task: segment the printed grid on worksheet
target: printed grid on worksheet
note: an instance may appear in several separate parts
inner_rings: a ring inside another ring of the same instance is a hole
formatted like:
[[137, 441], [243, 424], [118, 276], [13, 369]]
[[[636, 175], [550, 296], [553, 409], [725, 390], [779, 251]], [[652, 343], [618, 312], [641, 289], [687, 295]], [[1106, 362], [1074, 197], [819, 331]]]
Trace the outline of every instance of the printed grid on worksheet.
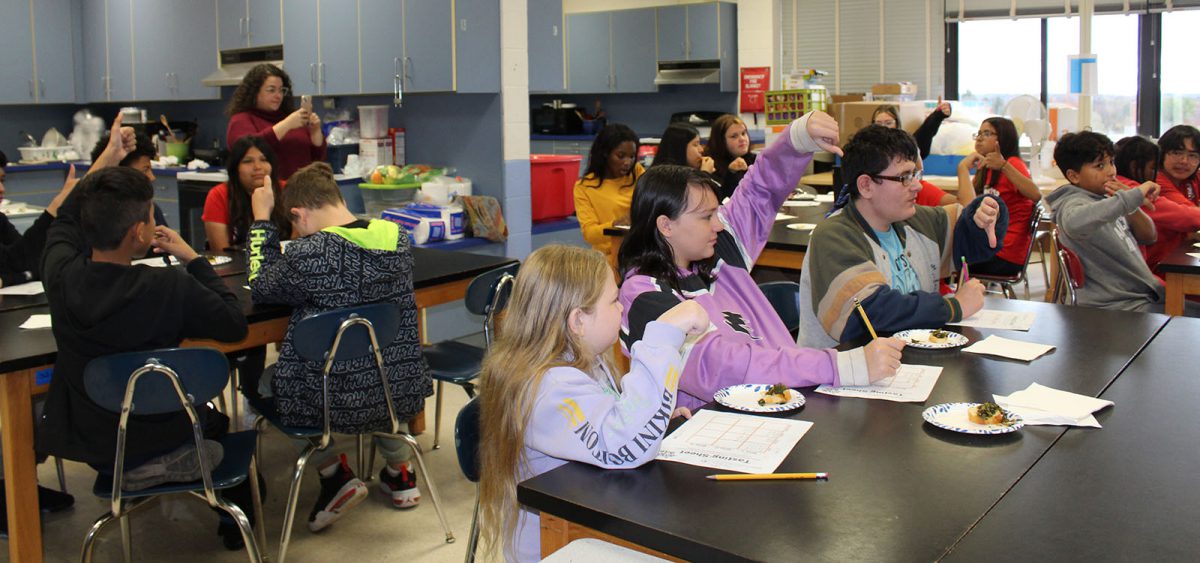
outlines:
[[786, 431], [787, 425], [780, 421], [759, 417], [738, 417], [734, 419], [719, 417], [708, 420], [687, 439], [688, 445], [711, 447], [748, 453], [761, 453], [767, 451]]

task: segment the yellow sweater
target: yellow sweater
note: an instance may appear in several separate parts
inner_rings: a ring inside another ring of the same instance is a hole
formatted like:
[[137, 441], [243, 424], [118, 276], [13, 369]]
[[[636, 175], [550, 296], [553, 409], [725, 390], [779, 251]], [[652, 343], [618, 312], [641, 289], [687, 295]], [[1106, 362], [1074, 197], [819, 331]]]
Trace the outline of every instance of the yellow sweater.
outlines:
[[574, 187], [574, 196], [576, 212], [580, 224], [583, 237], [594, 249], [608, 256], [612, 250], [609, 238], [603, 233], [604, 229], [612, 226], [615, 220], [626, 217], [629, 213], [636, 180], [645, 172], [641, 164], [636, 164], [632, 180], [628, 177], [604, 180], [597, 188], [594, 174], [589, 174], [577, 182]]

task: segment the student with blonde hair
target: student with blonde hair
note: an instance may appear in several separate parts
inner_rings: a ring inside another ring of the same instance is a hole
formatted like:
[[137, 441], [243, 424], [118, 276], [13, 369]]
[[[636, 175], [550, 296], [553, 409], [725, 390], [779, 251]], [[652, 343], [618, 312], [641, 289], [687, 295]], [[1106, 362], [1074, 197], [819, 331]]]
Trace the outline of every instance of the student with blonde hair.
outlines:
[[675, 406], [685, 334], [698, 334], [710, 326], [704, 308], [693, 302], [682, 302], [647, 324], [643, 339], [633, 346], [630, 372], [616, 377], [606, 354], [617, 340], [622, 311], [614, 278], [605, 256], [593, 250], [555, 244], [533, 252], [522, 265], [497, 341], [484, 361], [481, 377], [481, 526], [484, 550], [502, 549], [507, 561], [536, 561], [540, 559], [539, 515], [519, 507], [516, 484], [574, 460], [606, 468], [635, 468], [655, 458]]

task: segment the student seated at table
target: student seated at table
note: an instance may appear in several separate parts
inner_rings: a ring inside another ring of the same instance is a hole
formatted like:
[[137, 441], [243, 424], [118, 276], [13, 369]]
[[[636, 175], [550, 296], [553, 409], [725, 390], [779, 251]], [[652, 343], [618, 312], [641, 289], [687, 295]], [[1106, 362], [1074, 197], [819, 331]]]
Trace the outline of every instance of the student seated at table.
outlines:
[[[413, 262], [407, 234], [395, 223], [378, 219], [367, 221], [356, 218], [347, 208], [329, 165], [319, 161], [294, 172], [280, 201], [299, 237], [282, 254], [278, 229], [271, 219], [276, 200], [269, 180], [254, 191], [251, 204], [254, 220], [249, 233], [249, 282], [255, 303], [281, 303], [295, 308], [273, 372], [264, 373], [262, 395], [271, 395], [285, 425], [321, 428], [323, 424], [321, 366], [301, 359], [294, 348], [292, 330], [297, 321], [315, 313], [369, 303], [390, 302], [400, 305], [401, 323], [397, 336], [382, 351], [397, 418], [405, 422], [422, 411], [426, 397], [432, 394], [432, 381], [421, 353], [413, 280]], [[333, 432], [357, 434], [391, 430], [385, 396], [379, 386], [379, 374], [374, 364], [355, 361], [335, 362], [331, 373], [329, 415]], [[309, 529], [315, 532], [327, 527], [366, 496], [366, 487], [347, 465], [344, 454], [339, 458], [328, 448], [313, 455], [311, 462], [321, 476], [321, 492], [309, 516]], [[380, 486], [395, 508], [413, 508], [420, 501], [410, 447], [400, 439], [375, 437], [388, 465], [380, 471]]]
[[800, 344], [806, 346], [831, 346], [861, 339], [869, 333], [853, 302], [858, 299], [877, 332], [889, 334], [905, 329], [937, 327], [966, 318], [983, 308], [984, 286], [972, 278], [952, 296], [939, 295], [938, 280], [947, 277], [960, 256], [969, 262], [985, 260], [998, 250], [1008, 220], [1004, 205], [994, 196], [981, 196], [966, 206], [925, 207], [914, 204], [920, 176], [916, 170], [917, 148], [910, 134], [900, 130], [871, 125], [857, 132], [846, 145], [842, 165], [845, 182], [835, 204], [836, 211], [814, 229], [803, 264], [800, 282]]
[[698, 129], [694, 126], [685, 122], [676, 122], [669, 125], [663, 132], [658, 149], [652, 162], [651, 167], [668, 164], [684, 166], [688, 166], [706, 173], [711, 174], [715, 172], [714, 160], [710, 157], [704, 156]]
[[681, 301], [694, 300], [705, 308], [712, 322], [707, 332], [685, 348], [686, 363], [680, 381], [680, 406], [691, 408], [711, 402], [716, 391], [728, 386], [746, 383], [782, 383], [793, 388], [823, 384], [862, 385], [894, 374], [899, 365], [901, 341], [887, 338], [874, 340], [865, 347], [842, 352], [799, 347], [749, 273], [763, 249], [781, 204], [790, 195], [816, 149], [840, 153], [833, 140], [838, 138], [836, 122], [827, 115], [816, 111], [790, 124], [783, 134], [761, 153], [726, 206], [718, 206], [714, 183], [706, 174], [685, 166], [652, 166], [641, 179], [631, 209], [631, 229], [620, 248], [619, 259], [623, 281], [620, 296], [626, 310], [622, 323], [622, 348], [627, 351], [644, 336], [648, 323]]
[[1146, 259], [1152, 268], [1157, 268], [1158, 264], [1183, 244], [1200, 240], [1195, 233], [1200, 226], [1200, 171], [1200, 131], [1189, 125], [1178, 125], [1167, 130], [1158, 141], [1159, 155], [1156, 183], [1161, 187], [1161, 198], [1165, 204], [1160, 211], [1157, 201], [1153, 210], [1146, 211], [1154, 221], [1158, 236], [1157, 241], [1146, 249]]
[[[152, 184], [156, 179], [151, 163], [157, 156], [157, 149], [150, 137], [142, 133], [135, 133], [135, 139], [136, 147], [119, 162], [118, 166], [128, 167], [143, 173]], [[91, 158], [94, 163], [109, 144], [109, 135], [105, 134], [95, 146], [92, 151]], [[154, 217], [156, 225], [169, 226], [164, 214], [155, 202], [153, 208]]]
[[637, 180], [644, 172], [643, 166], [636, 162], [638, 147], [638, 136], [628, 127], [621, 124], [608, 124], [598, 133], [590, 149], [588, 167], [584, 176], [575, 183], [573, 192], [576, 212], [584, 239], [596, 250], [606, 255], [611, 254], [611, 242], [603, 230], [611, 227], [619, 220], [628, 220], [629, 207]]
[[[919, 149], [919, 154], [922, 159], [926, 158], [930, 155], [932, 142], [944, 120], [951, 116], [951, 104], [939, 96], [937, 106], [926, 118], [918, 129], [912, 133]], [[899, 116], [899, 110], [897, 106], [890, 104], [885, 104], [877, 107], [873, 112], [872, 123], [890, 128], [903, 129]]]
[[608, 469], [637, 467], [655, 458], [675, 406], [685, 335], [702, 333], [710, 325], [707, 313], [694, 301], [678, 302], [645, 325], [644, 337], [633, 347], [630, 371], [621, 377], [615, 374], [607, 356], [618, 336], [622, 310], [613, 274], [605, 257], [593, 250], [553, 244], [531, 253], [521, 267], [497, 339], [483, 365], [481, 377], [480, 504], [484, 553], [502, 550], [506, 561], [530, 562], [540, 560], [539, 514], [521, 508], [516, 498], [516, 484], [575, 460]]
[[[1018, 145], [1019, 135], [1013, 122], [1004, 117], [992, 117], [983, 121], [975, 136], [975, 152], [961, 160], [958, 167], [959, 203], [970, 201], [980, 194], [993, 195], [1002, 199], [1008, 210], [1008, 229], [1004, 235], [1002, 248], [986, 260], [977, 262], [968, 257], [969, 272], [1001, 276], [1017, 275], [1025, 268], [1033, 235], [1029, 225], [1034, 207], [1041, 198], [1041, 193], [1021, 158]], [[976, 169], [973, 179], [968, 174], [972, 168]]]
[[[67, 182], [46, 208], [23, 233], [17, 231], [5, 214], [0, 211], [0, 287], [16, 285], [39, 279], [39, 266], [47, 231], [63, 202], [71, 192], [75, 184], [75, 175], [73, 165], [69, 173]], [[7, 156], [0, 151], [0, 203], [4, 198], [5, 190], [4, 183], [8, 161]]]
[[[219, 252], [231, 248], [242, 248], [246, 243], [250, 225], [252, 221], [251, 194], [266, 180], [272, 181], [272, 190], [277, 197], [281, 195], [285, 184], [274, 177], [273, 173], [278, 169], [277, 158], [269, 144], [260, 137], [245, 136], [238, 139], [230, 148], [230, 154], [226, 164], [228, 180], [212, 188], [207, 195], [202, 215], [209, 250]], [[290, 239], [291, 224], [277, 212], [273, 218], [280, 233], [281, 241]]]
[[[1165, 305], [1163, 283], [1153, 275], [1142, 256], [1137, 244], [1152, 244], [1156, 236], [1154, 223], [1142, 209], [1152, 209], [1160, 199], [1158, 183], [1148, 181], [1133, 187], [1117, 180], [1112, 160], [1114, 149], [1112, 142], [1102, 134], [1086, 131], [1066, 135], [1059, 139], [1054, 152], [1055, 162], [1069, 183], [1058, 188], [1046, 198], [1054, 213], [1060, 242], [1078, 255], [1084, 267], [1086, 282], [1077, 292], [1079, 305], [1110, 309], [1162, 313]], [[1189, 316], [1200, 311], [1193, 303], [1187, 303]]]
[[[82, 377], [89, 360], [122, 352], [174, 347], [187, 337], [232, 342], [246, 338], [247, 323], [238, 300], [208, 263], [172, 230], [154, 224], [152, 211], [153, 187], [145, 175], [128, 167], [112, 167], [135, 148], [132, 128], [119, 129], [119, 118], [107, 148], [65, 203], [48, 233], [42, 269], [58, 353], [35, 451], [88, 463], [103, 474], [112, 473], [119, 416], [89, 400]], [[189, 417], [181, 411], [164, 415], [132, 415], [129, 420], [125, 462], [125, 486], [132, 491], [169, 481], [192, 481], [200, 476]], [[228, 418], [204, 405], [195, 405], [207, 438], [218, 437], [227, 430]], [[131, 265], [132, 258], [142, 256], [152, 247], [177, 258], [185, 267], [171, 268]], [[253, 519], [248, 482], [224, 493]], [[231, 519], [220, 524], [217, 531], [230, 549], [240, 549], [242, 538]], [[215, 464], [220, 460], [221, 444], [209, 438], [203, 445]]]
[[[1140, 136], [1129, 136], [1121, 139], [1115, 143], [1113, 161], [1116, 171], [1116, 180], [1130, 187], [1137, 187], [1147, 182], [1156, 182], [1159, 153], [1158, 146], [1153, 142]], [[1182, 204], [1161, 196], [1160, 190], [1160, 197], [1153, 202], [1154, 209], [1143, 208], [1142, 212], [1148, 215], [1154, 223], [1158, 241], [1169, 236], [1177, 242], [1169, 248], [1178, 248], [1180, 241], [1193, 239], [1193, 234], [1200, 230], [1200, 208], [1187, 204]], [[1142, 245], [1141, 250], [1151, 271], [1155, 271], [1157, 264], [1166, 255], [1152, 257], [1148, 246]]]
[[746, 124], [738, 117], [730, 113], [721, 116], [713, 123], [705, 154], [713, 159], [714, 169], [713, 176], [720, 184], [717, 197], [722, 201], [731, 196], [748, 169], [755, 161], [755, 154], [750, 151], [750, 142]]

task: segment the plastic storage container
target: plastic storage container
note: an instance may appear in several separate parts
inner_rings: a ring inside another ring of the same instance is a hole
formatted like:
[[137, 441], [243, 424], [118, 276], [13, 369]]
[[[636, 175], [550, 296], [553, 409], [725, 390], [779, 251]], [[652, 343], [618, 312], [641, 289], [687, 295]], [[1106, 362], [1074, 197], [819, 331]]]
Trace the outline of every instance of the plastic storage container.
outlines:
[[582, 157], [577, 155], [547, 155], [535, 154], [530, 156], [531, 170], [531, 196], [532, 206], [531, 213], [533, 221], [563, 218], [572, 215], [575, 211], [573, 195], [573, 187], [579, 176], [579, 170]]
[[361, 192], [366, 213], [372, 217], [382, 217], [382, 212], [390, 208], [398, 208], [413, 200], [416, 189], [420, 187], [420, 183], [390, 185], [382, 184], [360, 183], [359, 187]]
[[388, 131], [388, 105], [363, 105], [358, 107], [359, 112], [360, 132], [361, 139], [380, 139], [389, 138]]

